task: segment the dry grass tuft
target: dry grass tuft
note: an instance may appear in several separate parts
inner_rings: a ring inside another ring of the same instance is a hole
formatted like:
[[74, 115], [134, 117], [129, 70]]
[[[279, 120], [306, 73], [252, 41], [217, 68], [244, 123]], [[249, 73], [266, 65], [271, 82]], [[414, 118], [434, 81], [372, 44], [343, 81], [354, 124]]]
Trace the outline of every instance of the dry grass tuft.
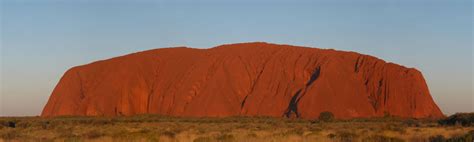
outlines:
[[240, 117], [218, 118], [192, 118], [172, 117], [153, 115], [142, 115], [130, 117], [66, 117], [48, 118], [30, 117], [0, 118], [0, 141], [6, 140], [33, 141], [47, 141], [51, 140], [66, 141], [148, 141], [190, 141], [203, 142], [222, 141], [226, 142], [235, 141], [247, 141], [251, 142], [268, 141], [284, 142], [289, 141], [327, 141], [350, 142], [354, 141], [371, 142], [429, 141], [439, 142], [450, 141], [472, 141], [474, 134], [474, 127], [459, 125], [444, 125], [432, 120], [397, 119], [391, 118], [340, 120], [324, 121], [314, 121], [295, 119], [284, 119], [265, 117]]

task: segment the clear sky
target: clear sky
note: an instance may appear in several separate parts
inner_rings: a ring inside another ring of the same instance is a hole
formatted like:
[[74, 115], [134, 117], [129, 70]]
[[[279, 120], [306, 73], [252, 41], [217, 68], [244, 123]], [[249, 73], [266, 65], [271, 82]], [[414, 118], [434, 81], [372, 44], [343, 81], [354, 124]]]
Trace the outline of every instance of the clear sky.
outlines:
[[435, 101], [445, 114], [474, 111], [473, 84], [473, 5], [472, 0], [297, 0], [245, 0], [241, 1], [219, 0], [128, 0], [1, 0], [1, 51], [1, 76], [0, 115], [9, 116], [39, 115], [57, 82], [68, 68], [98, 60], [140, 51], [162, 47], [183, 46], [202, 48], [208, 48], [222, 44], [259, 41], [353, 51], [376, 56], [388, 61], [419, 69], [423, 72]]

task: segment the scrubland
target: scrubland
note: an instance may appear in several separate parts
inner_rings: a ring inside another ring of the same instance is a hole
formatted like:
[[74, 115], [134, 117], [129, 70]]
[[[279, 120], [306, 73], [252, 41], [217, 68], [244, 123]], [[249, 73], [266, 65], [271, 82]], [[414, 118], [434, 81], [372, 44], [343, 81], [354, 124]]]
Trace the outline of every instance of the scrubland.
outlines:
[[368, 119], [334, 120], [308, 120], [264, 117], [238, 117], [216, 118], [194, 118], [172, 117], [153, 115], [142, 115], [127, 117], [60, 117], [52, 118], [30, 117], [8, 117], [0, 118], [0, 141], [162, 141], [167, 142], [184, 141], [197, 142], [220, 141], [245, 141], [249, 142], [270, 141], [280, 142], [295, 141], [329, 141], [348, 142], [355, 141], [368, 142], [431, 141], [435, 142], [450, 141], [473, 141], [474, 128], [470, 120], [474, 115], [470, 114], [465, 117], [451, 117], [441, 120], [427, 120], [401, 119], [389, 117]]

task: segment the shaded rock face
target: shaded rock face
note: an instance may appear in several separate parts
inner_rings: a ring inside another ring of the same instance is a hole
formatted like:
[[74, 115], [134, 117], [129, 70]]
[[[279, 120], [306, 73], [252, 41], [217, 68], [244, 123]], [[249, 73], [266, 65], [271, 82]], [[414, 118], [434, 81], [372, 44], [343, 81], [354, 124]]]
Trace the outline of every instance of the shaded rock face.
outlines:
[[362, 117], [380, 117], [388, 114], [399, 117], [420, 118], [438, 118], [444, 116], [434, 102], [422, 75], [418, 70], [386, 62], [371, 56], [350, 52], [263, 43], [243, 43], [238, 44], [224, 45], [208, 49], [178, 48], [165, 48], [141, 52], [96, 62], [81, 66], [74, 67], [67, 71], [55, 88], [41, 115], [45, 117], [67, 115], [92, 116], [118, 116], [140, 114], [157, 114], [175, 116], [206, 117], [249, 116], [297, 117], [307, 119], [317, 118], [322, 111], [330, 111], [339, 119]]

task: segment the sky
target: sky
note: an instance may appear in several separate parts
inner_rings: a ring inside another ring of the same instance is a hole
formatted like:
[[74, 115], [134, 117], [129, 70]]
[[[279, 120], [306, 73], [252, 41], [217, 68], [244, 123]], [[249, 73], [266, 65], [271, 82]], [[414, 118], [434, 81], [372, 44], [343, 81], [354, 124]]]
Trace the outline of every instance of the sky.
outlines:
[[473, 5], [472, 0], [296, 0], [243, 0], [237, 1], [223, 0], [75, 0], [1, 0], [0, 7], [0, 56], [0, 116], [34, 116], [40, 114], [52, 91], [65, 71], [71, 67], [113, 57], [140, 51], [164, 47], [184, 46], [198, 48], [209, 48], [223, 44], [260, 41], [281, 44], [286, 44], [351, 51], [372, 55], [388, 61], [419, 69], [424, 75], [434, 100], [445, 114], [474, 111], [473, 84]]

